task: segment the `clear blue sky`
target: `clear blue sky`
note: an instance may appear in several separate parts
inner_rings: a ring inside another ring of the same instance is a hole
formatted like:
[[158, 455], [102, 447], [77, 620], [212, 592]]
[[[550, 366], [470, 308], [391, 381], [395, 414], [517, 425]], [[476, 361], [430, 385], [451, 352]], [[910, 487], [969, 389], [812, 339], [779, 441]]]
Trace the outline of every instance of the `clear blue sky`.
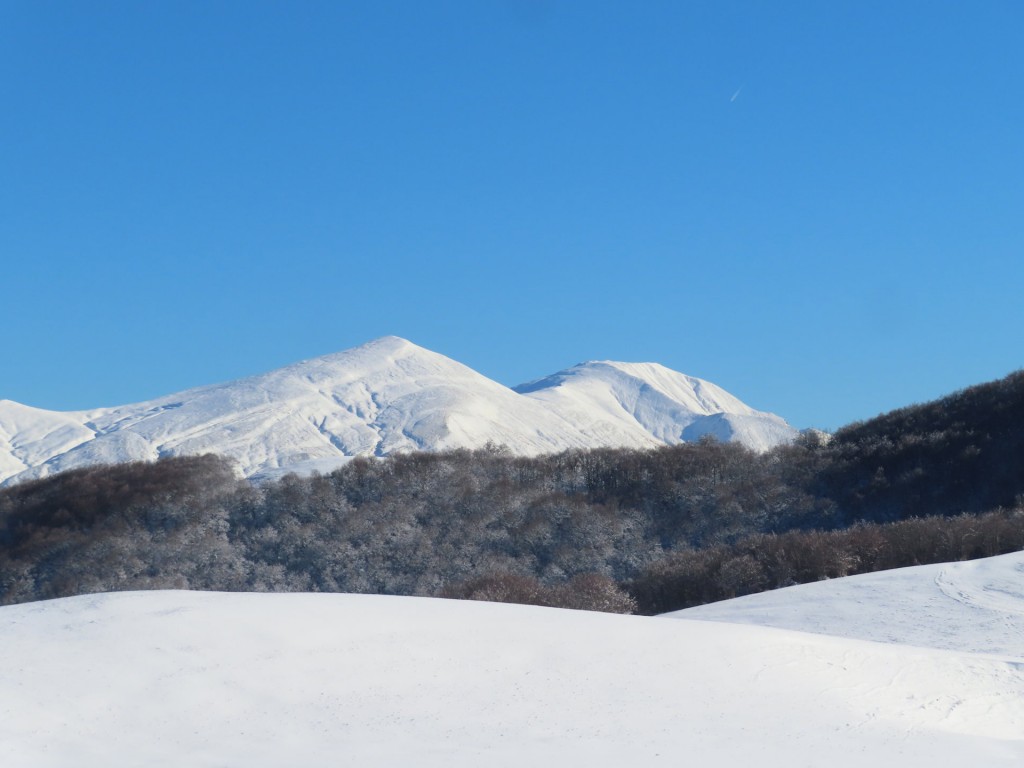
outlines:
[[1024, 365], [1024, 3], [1008, 2], [621, 2], [524, 0], [445, 2], [60, 2], [0, 0], [0, 396], [52, 410], [114, 405], [263, 371], [389, 334], [404, 336], [512, 386], [590, 358], [656, 362], [716, 382], [757, 408], [778, 412], [797, 426], [833, 427], [1008, 373]]

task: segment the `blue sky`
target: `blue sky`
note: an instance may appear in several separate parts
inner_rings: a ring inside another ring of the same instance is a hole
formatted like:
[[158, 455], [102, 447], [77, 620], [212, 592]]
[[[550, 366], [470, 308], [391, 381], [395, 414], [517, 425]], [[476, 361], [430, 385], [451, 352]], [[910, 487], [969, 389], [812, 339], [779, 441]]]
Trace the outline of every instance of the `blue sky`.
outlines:
[[401, 335], [512, 386], [590, 358], [656, 362], [716, 382], [756, 407], [777, 412], [797, 426], [833, 427], [1009, 373], [1024, 364], [1024, 6], [1016, 2], [549, 2], [530, 0], [443, 2], [59, 2], [0, 0], [0, 328], [0, 397], [57, 410], [113, 405], [256, 373], [389, 334]]

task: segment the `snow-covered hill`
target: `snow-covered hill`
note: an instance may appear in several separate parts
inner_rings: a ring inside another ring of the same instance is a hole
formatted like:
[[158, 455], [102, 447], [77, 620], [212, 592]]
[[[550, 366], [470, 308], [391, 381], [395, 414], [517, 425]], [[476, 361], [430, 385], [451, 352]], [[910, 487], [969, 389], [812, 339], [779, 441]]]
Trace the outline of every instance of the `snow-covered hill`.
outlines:
[[[1024, 655], [1024, 552], [963, 562], [911, 567], [795, 586], [669, 613], [666, 617], [747, 624], [806, 631], [849, 638], [978, 653], [1017, 656]], [[1024, 739], [1024, 723], [1020, 735]]]
[[133, 405], [65, 413], [42, 410], [0, 399], [0, 482], [41, 476], [84, 465], [214, 452], [233, 458], [244, 476], [266, 476], [288, 471], [330, 470], [352, 456], [390, 454], [398, 451], [505, 445], [518, 454], [535, 454], [577, 447], [617, 446], [646, 447], [694, 439], [709, 433], [761, 449], [792, 439], [796, 432], [779, 417], [753, 410], [714, 385], [650, 364], [586, 363], [514, 391], [453, 360], [396, 337], [385, 337], [343, 352], [310, 360], [254, 377], [191, 390]]
[[[1002, 621], [1024, 612], [1019, 585], [1024, 557], [1018, 553], [973, 566], [917, 569], [877, 575], [871, 593], [847, 592], [848, 579], [817, 584], [817, 610], [837, 601], [849, 615], [831, 626], [841, 637], [808, 633], [821, 624], [810, 609], [797, 617], [807, 594], [801, 587], [772, 593], [791, 630], [716, 622], [597, 614], [521, 606], [365, 595], [150, 592], [88, 596], [0, 608], [0, 765], [26, 767], [217, 766], [520, 766], [791, 766], [989, 768], [1024, 765], [1024, 641], [1007, 646]], [[897, 639], [914, 624], [913, 647]], [[866, 632], [889, 643], [854, 639]], [[951, 614], [972, 620], [948, 625]]]

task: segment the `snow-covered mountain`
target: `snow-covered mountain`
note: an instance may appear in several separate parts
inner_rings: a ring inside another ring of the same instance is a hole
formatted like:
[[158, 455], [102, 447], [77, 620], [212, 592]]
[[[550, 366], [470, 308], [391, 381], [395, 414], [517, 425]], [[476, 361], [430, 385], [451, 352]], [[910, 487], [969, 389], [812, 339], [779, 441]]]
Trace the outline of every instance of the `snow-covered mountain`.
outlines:
[[542, 401], [569, 421], [583, 423], [606, 419], [639, 441], [651, 437], [664, 444], [694, 441], [705, 435], [711, 435], [722, 441], [736, 440], [760, 451], [794, 439], [795, 430], [779, 416], [754, 410], [721, 388], [709, 382], [677, 372], [655, 363], [626, 363], [607, 361], [595, 361], [580, 364], [537, 381], [515, 387], [515, 391]]
[[805, 586], [772, 592], [770, 606], [721, 602], [718, 619], [756, 622], [764, 626], [684, 619], [716, 617], [684, 612], [677, 619], [615, 615], [514, 605], [372, 595], [143, 592], [83, 596], [0, 608], [0, 766], [97, 768], [137, 766], [511, 766], [805, 766], [900, 768], [1018, 767], [1024, 763], [1024, 647], [1022, 642], [1024, 552], [983, 561], [926, 567], [813, 584], [816, 599], [808, 609]]
[[755, 411], [716, 386], [657, 365], [604, 362], [585, 363], [516, 389], [504, 386], [455, 361], [396, 337], [385, 337], [347, 351], [308, 360], [261, 375], [186, 391], [137, 404], [75, 412], [51, 412], [0, 399], [0, 483], [35, 477], [86, 465], [213, 452], [231, 457], [245, 477], [264, 477], [289, 471], [331, 470], [353, 456], [383, 456], [401, 451], [506, 445], [513, 453], [529, 455], [572, 448], [606, 446], [645, 447], [689, 441], [709, 433], [723, 440], [738, 440], [758, 450], [791, 440], [797, 432], [776, 415]]

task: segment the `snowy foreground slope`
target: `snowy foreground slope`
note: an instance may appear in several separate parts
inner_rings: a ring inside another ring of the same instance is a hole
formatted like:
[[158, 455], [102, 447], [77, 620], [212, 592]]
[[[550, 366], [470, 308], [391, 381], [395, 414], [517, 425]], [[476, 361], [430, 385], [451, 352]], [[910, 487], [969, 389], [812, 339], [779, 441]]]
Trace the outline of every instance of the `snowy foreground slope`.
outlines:
[[715, 385], [652, 364], [586, 363], [513, 391], [453, 360], [396, 337], [385, 337], [343, 352], [309, 360], [254, 377], [190, 390], [137, 404], [75, 412], [52, 412], [0, 399], [0, 482], [43, 476], [79, 466], [213, 452], [232, 458], [245, 477], [334, 469], [351, 456], [385, 456], [399, 451], [477, 448], [493, 442], [525, 456], [574, 448], [616, 446], [641, 448], [696, 439], [705, 434], [742, 442], [758, 450], [792, 440], [796, 432], [778, 416], [753, 410]]
[[736, 623], [806, 631], [849, 638], [985, 654], [1024, 656], [1024, 552], [970, 561], [911, 567], [795, 586], [669, 613], [666, 617]]
[[[952, 598], [946, 612], [881, 587], [872, 594], [885, 605], [862, 617], [882, 634], [894, 610], [909, 610], [919, 626], [919, 642], [943, 635], [950, 612], [978, 619], [961, 625], [962, 648], [943, 650], [717, 622], [619, 616], [507, 605], [379, 596], [154, 592], [82, 597], [0, 608], [0, 765], [9, 766], [446, 766], [641, 766], [674, 765], [786, 767], [1018, 766], [1024, 763], [1024, 649], [976, 653], [1007, 645], [998, 635], [1000, 618], [1020, 616], [1020, 593], [998, 591], [1020, 577], [1021, 555], [990, 560], [986, 567], [995, 591], [985, 597], [986, 583], [956, 568], [945, 571], [942, 591], [975, 596], [969, 601]], [[898, 587], [929, 595], [934, 570], [901, 573]], [[957, 648], [955, 638], [930, 643]]]

